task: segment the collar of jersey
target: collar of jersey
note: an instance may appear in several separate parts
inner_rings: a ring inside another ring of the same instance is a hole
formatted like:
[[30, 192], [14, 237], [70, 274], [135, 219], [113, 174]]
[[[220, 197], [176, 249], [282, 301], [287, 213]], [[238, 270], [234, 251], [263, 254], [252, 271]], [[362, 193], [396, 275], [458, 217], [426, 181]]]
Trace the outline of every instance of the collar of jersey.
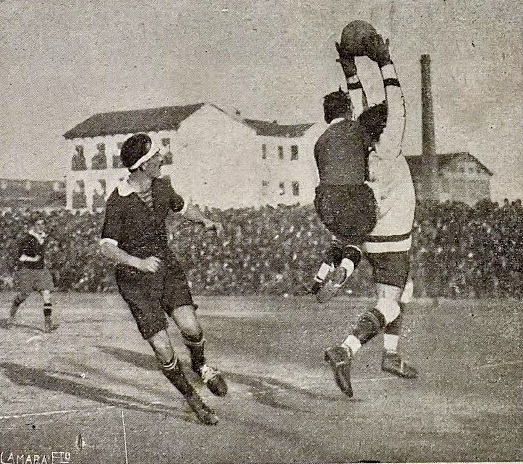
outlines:
[[117, 186], [119, 196], [128, 196], [133, 193], [137, 192], [136, 188], [130, 184], [129, 185], [128, 179], [122, 179]]
[[347, 118], [338, 117], [340, 118], [336, 118], [332, 120], [329, 124], [332, 125], [345, 120]]

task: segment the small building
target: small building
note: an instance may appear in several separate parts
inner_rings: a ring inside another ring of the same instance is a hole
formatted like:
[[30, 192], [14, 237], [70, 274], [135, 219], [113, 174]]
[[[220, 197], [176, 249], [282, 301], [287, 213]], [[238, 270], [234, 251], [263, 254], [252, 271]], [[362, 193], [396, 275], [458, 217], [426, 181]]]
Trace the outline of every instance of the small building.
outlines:
[[[437, 180], [434, 189], [435, 200], [439, 202], [452, 201], [458, 201], [473, 206], [480, 200], [491, 200], [490, 187], [490, 181], [493, 173], [476, 158], [467, 152], [436, 154], [437, 166]], [[410, 168], [418, 198], [424, 200], [425, 192], [423, 188], [424, 176], [421, 156], [409, 156], [407, 160]]]
[[317, 180], [313, 156], [314, 143], [325, 126], [321, 124], [283, 125], [275, 122], [241, 118], [239, 114], [230, 114], [210, 103], [198, 104], [96, 114], [63, 134], [69, 146], [70, 168], [67, 174], [67, 209], [102, 209], [107, 196], [127, 173], [120, 163], [119, 152], [123, 142], [131, 135], [138, 132], [146, 133], [165, 150], [166, 158], [163, 174], [170, 177], [174, 188], [182, 195], [199, 205], [219, 208], [258, 207], [264, 205], [312, 203]]

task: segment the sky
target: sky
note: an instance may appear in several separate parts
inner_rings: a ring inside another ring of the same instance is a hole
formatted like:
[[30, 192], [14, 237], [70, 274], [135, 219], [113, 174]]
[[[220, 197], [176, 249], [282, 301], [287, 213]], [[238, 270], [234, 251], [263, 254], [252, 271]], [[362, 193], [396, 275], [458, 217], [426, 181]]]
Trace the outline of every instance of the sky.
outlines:
[[[239, 109], [244, 117], [277, 121], [288, 124], [320, 121], [322, 117], [322, 97], [344, 83], [334, 45], [346, 23], [358, 18], [371, 22], [384, 37], [390, 38], [392, 55], [406, 96], [408, 116], [405, 150], [406, 155], [421, 154], [420, 55], [430, 54], [436, 126], [436, 148], [438, 152], [469, 151], [493, 172], [492, 189], [493, 200], [523, 198], [523, 2], [514, 0], [152, 0], [0, 0], [0, 61], [0, 177], [15, 178], [54, 179], [63, 177], [70, 158], [62, 134], [95, 113], [207, 102], [231, 111]], [[378, 91], [370, 100], [380, 100]]]

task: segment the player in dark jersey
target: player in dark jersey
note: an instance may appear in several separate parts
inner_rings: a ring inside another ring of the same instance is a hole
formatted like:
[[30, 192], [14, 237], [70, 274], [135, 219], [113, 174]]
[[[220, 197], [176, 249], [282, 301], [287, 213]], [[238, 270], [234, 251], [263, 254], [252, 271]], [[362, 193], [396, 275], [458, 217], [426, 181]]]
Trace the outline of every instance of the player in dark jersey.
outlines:
[[223, 396], [227, 391], [227, 386], [221, 373], [207, 364], [205, 359], [203, 330], [196, 316], [196, 310], [184, 271], [168, 246], [165, 220], [169, 211], [179, 212], [191, 221], [202, 223], [206, 229], [215, 229], [218, 234], [223, 230], [222, 225], [207, 218], [194, 206], [188, 203], [174, 191], [168, 180], [160, 178], [163, 155], [147, 134], [135, 134], [126, 140], [121, 149], [121, 161], [130, 172], [128, 179], [121, 182], [108, 198], [101, 238], [101, 251], [116, 263], [116, 280], [120, 294], [128, 305], [143, 338], [149, 342], [165, 376], [182, 394], [201, 422], [212, 425], [218, 422], [215, 412], [206, 405], [186, 378], [171, 344], [167, 329], [167, 316], [171, 317], [177, 326], [190, 353], [192, 367], [213, 394]]
[[326, 252], [322, 263], [315, 277], [312, 291], [322, 303], [327, 301], [333, 297], [359, 264], [362, 255], [361, 248], [366, 237], [376, 225], [376, 204], [373, 191], [369, 186], [368, 153], [364, 146], [365, 134], [365, 127], [359, 119], [353, 121], [353, 105], [347, 94], [341, 90], [326, 95], [324, 99], [324, 117], [329, 126], [315, 144], [314, 153], [319, 175], [319, 184], [317, 188], [314, 202], [316, 210], [323, 224], [335, 235], [335, 239]]
[[16, 271], [14, 280], [15, 288], [18, 292], [13, 301], [11, 306], [8, 327], [15, 323], [17, 312], [20, 306], [28, 297], [32, 291], [38, 291], [42, 295], [43, 301], [44, 325], [44, 331], [48, 333], [59, 327], [52, 322], [52, 308], [51, 293], [54, 289], [52, 276], [49, 270], [45, 265], [45, 242], [46, 236], [45, 223], [43, 219], [35, 217], [31, 222], [29, 229], [19, 242], [18, 247], [18, 257], [19, 269]]

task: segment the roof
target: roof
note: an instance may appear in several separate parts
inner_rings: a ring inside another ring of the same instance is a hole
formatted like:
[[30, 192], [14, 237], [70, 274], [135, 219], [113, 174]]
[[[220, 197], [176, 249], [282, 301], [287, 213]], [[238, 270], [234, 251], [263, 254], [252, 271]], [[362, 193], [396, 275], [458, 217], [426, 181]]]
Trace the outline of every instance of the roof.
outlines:
[[199, 103], [183, 106], [170, 106], [147, 109], [112, 112], [95, 114], [68, 131], [63, 135], [67, 139], [84, 138], [120, 134], [126, 134], [140, 132], [146, 132], [166, 130], [177, 130], [182, 122], [202, 107], [205, 103]]
[[275, 121], [268, 121], [249, 119], [244, 119], [243, 122], [256, 131], [257, 135], [275, 137], [288, 137], [293, 138], [302, 136], [313, 124], [309, 123], [303, 124], [283, 125], [279, 124]]
[[[488, 168], [475, 157], [468, 152], [456, 152], [454, 153], [449, 153], [437, 154], [438, 167], [440, 168], [451, 162], [453, 160], [459, 158], [466, 157], [470, 158], [475, 162], [487, 173], [491, 176], [494, 175]], [[420, 169], [421, 167], [422, 156], [416, 155], [411, 156], [405, 156], [411, 169]]]

